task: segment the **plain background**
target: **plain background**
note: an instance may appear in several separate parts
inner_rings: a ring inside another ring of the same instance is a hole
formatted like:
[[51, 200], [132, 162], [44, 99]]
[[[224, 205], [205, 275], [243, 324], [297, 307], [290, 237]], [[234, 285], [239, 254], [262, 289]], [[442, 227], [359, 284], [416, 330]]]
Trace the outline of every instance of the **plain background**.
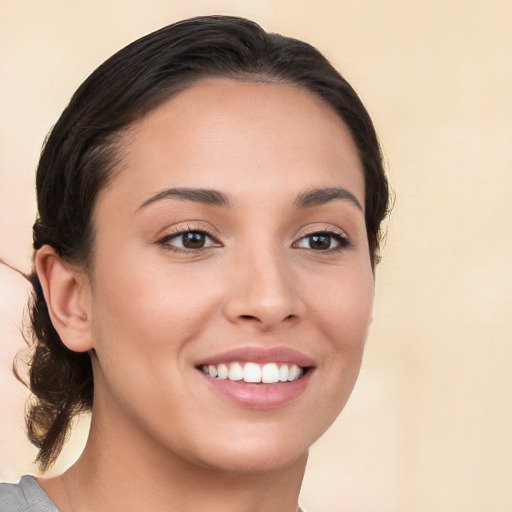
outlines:
[[[511, 512], [512, 506], [511, 316], [512, 309], [512, 1], [455, 1], [201, 0], [0, 0], [0, 258], [25, 271], [30, 270], [31, 226], [35, 215], [34, 172], [42, 141], [77, 86], [109, 55], [134, 39], [171, 22], [194, 15], [217, 13], [236, 14], [252, 18], [266, 29], [307, 40], [319, 48], [355, 87], [372, 115], [382, 144], [396, 198], [382, 264], [378, 269], [375, 319], [359, 381], [346, 409], [330, 431], [313, 447], [302, 495], [303, 504], [313, 512]], [[24, 438], [22, 420], [25, 391], [10, 373], [11, 358], [23, 344], [19, 331], [27, 289], [22, 277], [4, 267], [0, 271], [0, 479], [16, 480], [22, 472], [34, 472], [30, 462], [36, 454]], [[72, 461], [84, 440], [87, 420], [80, 422], [58, 469]]]

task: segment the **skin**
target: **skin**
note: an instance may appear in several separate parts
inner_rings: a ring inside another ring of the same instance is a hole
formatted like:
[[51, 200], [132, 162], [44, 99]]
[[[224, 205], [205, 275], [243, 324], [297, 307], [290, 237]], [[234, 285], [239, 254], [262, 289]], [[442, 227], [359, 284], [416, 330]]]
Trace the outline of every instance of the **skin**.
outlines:
[[[283, 84], [242, 82], [218, 79], [205, 81], [185, 90], [134, 124], [126, 133], [119, 173], [99, 195], [92, 219], [96, 235], [92, 268], [87, 273], [63, 263], [48, 246], [37, 253], [36, 264], [54, 323], [64, 343], [73, 350], [90, 352], [94, 369], [95, 396], [90, 437], [81, 459], [61, 477], [39, 481], [62, 512], [72, 510], [247, 511], [295, 512], [309, 447], [332, 423], [346, 403], [356, 379], [371, 318], [374, 284], [364, 221], [364, 185], [361, 164], [349, 132], [338, 116], [312, 93]], [[305, 391], [285, 405], [271, 408], [246, 407], [226, 399], [209, 386], [204, 375], [194, 366], [199, 361], [239, 347], [271, 348], [276, 346], [293, 348], [315, 361]], [[230, 197], [230, 206], [206, 204], [173, 196], [150, 200], [171, 187], [213, 189]], [[297, 208], [297, 198], [306, 191], [328, 187], [344, 188], [356, 199], [336, 198], [312, 206]], [[210, 232], [202, 249], [178, 250], [183, 239], [175, 233], [186, 230]], [[326, 232], [327, 249], [311, 245], [312, 233]], [[347, 248], [337, 241], [340, 234], [351, 241]]]

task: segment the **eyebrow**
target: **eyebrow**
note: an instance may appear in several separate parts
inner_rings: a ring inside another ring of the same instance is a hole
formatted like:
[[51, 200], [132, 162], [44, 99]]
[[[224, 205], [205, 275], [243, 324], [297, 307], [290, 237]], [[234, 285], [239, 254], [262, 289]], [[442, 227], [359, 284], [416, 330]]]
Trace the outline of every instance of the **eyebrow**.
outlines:
[[362, 205], [354, 195], [346, 189], [339, 187], [328, 187], [324, 188], [320, 188], [312, 189], [300, 194], [293, 205], [298, 208], [308, 208], [316, 206], [320, 206], [334, 200], [342, 200], [350, 202], [363, 212], [364, 212]]
[[176, 199], [194, 202], [214, 206], [230, 206], [231, 202], [226, 194], [212, 189], [188, 188], [177, 187], [164, 190], [156, 194], [145, 201], [137, 208], [137, 211], [163, 199]]
[[[137, 208], [137, 211], [163, 199], [175, 199], [194, 202], [212, 206], [229, 207], [232, 203], [229, 198], [225, 193], [211, 189], [192, 188], [184, 187], [177, 187], [164, 190], [156, 194], [145, 201]], [[364, 211], [359, 201], [352, 193], [345, 189], [340, 187], [326, 187], [320, 188], [312, 189], [299, 194], [294, 203], [295, 207], [301, 209], [322, 205], [334, 200], [344, 200], [349, 202], [356, 206], [359, 210]]]

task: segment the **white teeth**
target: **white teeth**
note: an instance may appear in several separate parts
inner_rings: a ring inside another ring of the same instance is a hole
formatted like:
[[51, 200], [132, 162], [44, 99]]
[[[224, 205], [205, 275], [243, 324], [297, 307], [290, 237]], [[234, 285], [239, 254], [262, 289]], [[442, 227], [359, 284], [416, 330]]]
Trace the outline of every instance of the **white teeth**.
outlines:
[[288, 381], [292, 381], [296, 380], [299, 376], [300, 372], [300, 368], [296, 365], [294, 364], [289, 368]]
[[229, 368], [229, 372], [228, 376], [229, 380], [236, 381], [242, 380], [244, 375], [242, 367], [239, 363], [232, 363]]
[[211, 377], [224, 380], [228, 379], [232, 381], [243, 381], [247, 383], [257, 383], [272, 384], [280, 382], [290, 382], [299, 379], [303, 374], [302, 368], [295, 364], [290, 364], [268, 363], [262, 365], [252, 362], [248, 362], [243, 365], [237, 362], [232, 363], [213, 365], [202, 365], [202, 372]]
[[228, 378], [229, 374], [229, 368], [224, 364], [219, 364], [217, 368], [218, 374], [218, 378], [223, 380]]
[[264, 383], [277, 383], [279, 380], [279, 370], [277, 364], [273, 363], [268, 363], [263, 366], [261, 373], [261, 381]]
[[252, 383], [257, 383], [261, 382], [261, 378], [262, 372], [260, 368], [257, 364], [249, 362], [245, 364], [243, 374], [243, 378], [245, 382]]

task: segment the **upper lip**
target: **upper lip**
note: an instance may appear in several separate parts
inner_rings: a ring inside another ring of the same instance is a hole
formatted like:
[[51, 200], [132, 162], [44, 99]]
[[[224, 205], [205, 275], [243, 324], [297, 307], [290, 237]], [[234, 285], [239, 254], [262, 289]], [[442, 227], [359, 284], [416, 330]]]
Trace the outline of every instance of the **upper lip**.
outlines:
[[243, 347], [216, 354], [201, 360], [197, 362], [196, 366], [207, 365], [217, 365], [221, 363], [242, 362], [252, 362], [262, 364], [274, 362], [277, 363], [293, 363], [303, 367], [311, 367], [315, 366], [314, 360], [301, 352], [295, 349], [280, 346], [282, 347], [265, 348], [257, 347]]

